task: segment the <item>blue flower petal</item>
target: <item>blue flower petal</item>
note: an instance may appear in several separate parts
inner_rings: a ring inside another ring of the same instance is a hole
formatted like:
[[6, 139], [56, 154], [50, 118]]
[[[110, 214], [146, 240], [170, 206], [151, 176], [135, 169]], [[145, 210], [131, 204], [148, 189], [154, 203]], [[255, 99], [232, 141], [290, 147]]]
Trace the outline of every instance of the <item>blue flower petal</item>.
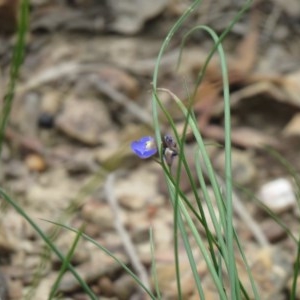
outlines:
[[141, 158], [144, 159], [148, 158], [156, 154], [157, 153], [157, 149], [156, 144], [154, 138], [150, 136], [145, 136], [147, 137], [142, 137], [140, 140], [132, 142], [131, 144], [131, 148], [134, 153]]

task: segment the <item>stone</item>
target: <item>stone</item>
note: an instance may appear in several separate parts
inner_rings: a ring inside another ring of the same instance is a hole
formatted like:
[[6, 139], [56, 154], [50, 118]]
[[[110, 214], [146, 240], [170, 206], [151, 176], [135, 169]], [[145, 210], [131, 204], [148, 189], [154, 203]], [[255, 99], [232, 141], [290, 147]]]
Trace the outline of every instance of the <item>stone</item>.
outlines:
[[92, 152], [88, 149], [81, 149], [81, 150], [74, 153], [74, 155], [68, 157], [66, 163], [66, 168], [69, 173], [74, 174], [90, 173], [95, 172], [97, 171], [99, 167], [94, 160], [94, 153]]
[[134, 197], [135, 196], [128, 196], [124, 195], [120, 197], [119, 201], [120, 205], [127, 209], [132, 210], [140, 210], [145, 207], [145, 198], [142, 198], [138, 196]]
[[153, 235], [155, 244], [156, 246], [156, 250], [159, 251], [162, 249], [167, 249], [173, 246], [173, 231], [172, 227], [163, 220], [156, 219], [156, 220], [152, 222]]
[[142, 29], [145, 22], [161, 13], [167, 5], [168, 1], [164, 0], [155, 0], [150, 3], [146, 0], [132, 1], [115, 0], [111, 0], [110, 5], [113, 11], [115, 17], [110, 25], [110, 29], [120, 33], [127, 34], [133, 34], [137, 33]]
[[53, 272], [53, 273], [46, 275], [48, 276], [42, 279], [44, 280], [41, 280], [35, 291], [34, 295], [34, 299], [46, 300], [50, 298], [49, 297], [53, 284], [55, 281], [58, 275], [57, 273]]
[[[148, 166], [143, 166], [130, 173], [125, 177], [118, 179], [115, 185], [115, 193], [118, 200], [121, 205], [128, 209], [133, 210], [140, 210], [146, 206], [146, 204], [151, 203], [152, 199], [156, 197], [157, 193], [156, 180], [156, 173], [151, 171], [151, 168]], [[130, 189], [127, 187], [130, 186]]]
[[[99, 201], [93, 200], [89, 200], [83, 207], [81, 213], [81, 215], [84, 220], [98, 225], [98, 230], [103, 233], [106, 230], [110, 230], [114, 229], [115, 226], [114, 215], [111, 210], [111, 209], [108, 204], [104, 203], [102, 203]], [[126, 215], [123, 213], [121, 213], [122, 222], [126, 222]]]
[[79, 182], [76, 178], [71, 178], [67, 172], [65, 167], [61, 164], [52, 168], [46, 172], [41, 173], [36, 179], [29, 187], [26, 194], [26, 200], [30, 206], [37, 208], [37, 211], [41, 212], [47, 209], [54, 209], [57, 211], [66, 208], [69, 204], [70, 200], [74, 198], [77, 194], [81, 187], [84, 183], [83, 181]]
[[116, 280], [113, 285], [114, 295], [120, 300], [125, 300], [130, 299], [130, 296], [138, 289], [138, 285], [135, 281], [130, 275], [126, 274]]
[[[121, 266], [115, 261], [99, 249], [94, 249], [93, 247], [93, 251], [90, 251], [91, 256], [91, 260], [85, 263], [79, 265], [76, 269], [82, 278], [88, 284], [97, 281], [100, 277], [105, 276], [110, 276], [114, 275], [118, 272], [120, 272]], [[78, 282], [76, 278], [70, 273], [66, 273], [63, 278], [58, 289], [58, 292], [71, 292], [76, 290], [80, 287]], [[125, 263], [128, 263], [124, 257], [118, 253], [114, 253], [115, 257], [116, 256]]]
[[288, 179], [282, 178], [278, 178], [274, 180], [269, 182], [268, 182], [261, 187], [258, 193], [258, 197], [264, 205], [265, 205], [275, 213], [281, 213], [285, 211], [289, 210], [295, 207], [296, 203], [296, 199], [292, 184]]
[[11, 149], [8, 147], [7, 142], [6, 144], [3, 140], [2, 145], [1, 160], [4, 162], [9, 162], [10, 158], [11, 160], [11, 154], [12, 156]]
[[96, 146], [101, 144], [103, 132], [107, 130], [112, 124], [108, 110], [104, 103], [97, 99], [90, 99], [88, 98], [84, 99], [70, 98], [65, 101], [63, 111], [58, 117], [55, 124], [58, 129], [71, 138], [76, 140], [86, 145], [91, 146]]
[[44, 172], [47, 166], [46, 162], [44, 158], [38, 154], [33, 154], [35, 153], [31, 154], [30, 154], [25, 157], [25, 163], [29, 170], [31, 171], [38, 172]]
[[41, 99], [40, 112], [42, 113], [46, 113], [50, 115], [56, 115], [60, 109], [61, 107], [62, 101], [62, 97], [59, 91], [55, 90], [48, 90]]
[[135, 245], [136, 251], [137, 249], [138, 256], [142, 264], [143, 263], [145, 265], [151, 265], [153, 257], [152, 257], [150, 241], [142, 243]]
[[0, 233], [0, 251], [2, 255], [7, 254], [11, 254], [15, 252], [20, 246], [20, 240], [24, 238], [24, 233], [26, 229], [26, 221], [19, 214], [12, 210], [8, 210], [1, 218]]
[[111, 158], [114, 152], [115, 154], [120, 147], [121, 147], [119, 135], [120, 133], [116, 130], [114, 129], [110, 129], [105, 132], [103, 132], [102, 137], [102, 144], [98, 147], [95, 150], [94, 158], [98, 163], [102, 164], [110, 158]]
[[100, 289], [101, 295], [107, 296], [110, 297], [113, 295], [114, 291], [113, 287], [113, 283], [109, 277], [105, 276], [102, 276], [98, 281], [98, 285]]
[[[171, 261], [167, 263], [157, 262], [156, 266], [157, 270], [157, 282], [161, 291], [163, 295], [166, 299], [176, 299], [177, 293], [176, 273], [175, 268], [175, 261]], [[182, 293], [183, 299], [189, 299], [194, 290], [195, 285], [189, 263], [187, 262], [182, 262], [180, 265], [180, 275], [182, 282]]]
[[[234, 149], [232, 151], [232, 176], [234, 182], [240, 185], [246, 185], [251, 183], [254, 179], [256, 175], [257, 171], [253, 162], [253, 158], [251, 156], [248, 152]], [[221, 151], [214, 160], [214, 164], [217, 169], [223, 174], [225, 173], [225, 152]]]
[[5, 173], [4, 174], [7, 179], [13, 179], [20, 178], [28, 176], [28, 170], [24, 164], [20, 161], [18, 160], [12, 159], [7, 165], [5, 169]]
[[108, 231], [108, 230], [104, 232], [101, 232], [101, 236], [100, 239], [97, 239], [97, 242], [102, 245], [104, 245], [109, 249], [119, 249], [123, 247], [123, 244], [118, 233], [114, 231]]
[[139, 84], [136, 78], [131, 75], [123, 70], [112, 66], [104, 66], [98, 71], [99, 81], [107, 83], [111, 88], [120, 92], [123, 94], [127, 95], [132, 99], [136, 98], [138, 94], [139, 90]]
[[[278, 247], [273, 247], [267, 246], [260, 249], [251, 257], [255, 260], [251, 264], [251, 268], [254, 279], [257, 283], [260, 296], [264, 299], [274, 299], [286, 285], [289, 277], [292, 270], [292, 263], [290, 258], [290, 254], [285, 252]], [[246, 257], [250, 257], [247, 254], [246, 252]]]
[[142, 243], [146, 241], [149, 241], [150, 236], [149, 229], [149, 223], [150, 221], [146, 218], [144, 214], [141, 215], [145, 218], [144, 219], [134, 218], [134, 217], [132, 218], [134, 219], [128, 218], [131, 219], [131, 234], [133, 242], [139, 244], [137, 243]]
[[[8, 291], [9, 297], [7, 298], [3, 297], [3, 294], [0, 294], [0, 299], [4, 300], [9, 299], [22, 299], [22, 296], [23, 284], [21, 280], [8, 280]], [[1, 282], [1, 286], [3, 289], [3, 285]]]

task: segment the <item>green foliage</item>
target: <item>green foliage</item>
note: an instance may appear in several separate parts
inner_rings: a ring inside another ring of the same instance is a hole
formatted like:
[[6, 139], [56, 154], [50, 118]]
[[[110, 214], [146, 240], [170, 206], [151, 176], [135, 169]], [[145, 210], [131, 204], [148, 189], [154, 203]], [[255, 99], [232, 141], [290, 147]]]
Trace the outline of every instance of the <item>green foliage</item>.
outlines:
[[[191, 267], [193, 271], [195, 261], [188, 242], [189, 237], [183, 226], [183, 222], [187, 223], [189, 229], [197, 244], [206, 263], [221, 299], [241, 299], [242, 294], [245, 298], [249, 298], [238, 277], [236, 266], [234, 250], [234, 240], [238, 241], [232, 222], [233, 217], [232, 200], [231, 155], [231, 130], [229, 94], [229, 87], [225, 54], [222, 48], [221, 43], [232, 27], [250, 5], [249, 1], [219, 38], [211, 28], [204, 26], [197, 26], [187, 33], [183, 40], [182, 47], [188, 37], [196, 30], [204, 30], [210, 34], [215, 44], [208, 56], [207, 60], [199, 74], [195, 87], [195, 91], [202, 80], [209, 62], [215, 52], [218, 51], [220, 57], [223, 82], [224, 99], [225, 139], [225, 195], [222, 194], [219, 183], [207, 153], [205, 145], [192, 111], [194, 92], [190, 98], [187, 108], [180, 99], [170, 91], [157, 88], [160, 60], [174, 34], [182, 25], [184, 21], [193, 11], [198, 3], [197, 0], [192, 7], [180, 18], [170, 31], [163, 44], [160, 51], [153, 77], [153, 99], [152, 103], [154, 123], [157, 143], [161, 144], [161, 132], [159, 118], [159, 109], [163, 112], [169, 123], [179, 146], [179, 164], [175, 179], [163, 162], [162, 152], [160, 155], [170, 193], [171, 200], [174, 207], [174, 232], [176, 265], [179, 266], [177, 233], [178, 227], [183, 239], [190, 262]], [[187, 125], [191, 128], [197, 143], [197, 147], [195, 151], [195, 161], [199, 181], [204, 199], [209, 209], [209, 213], [214, 225], [216, 233], [216, 238], [214, 238], [207, 225], [206, 217], [203, 211], [196, 186], [187, 164], [184, 152], [184, 144]], [[169, 93], [185, 117], [186, 123], [182, 136], [180, 137], [172, 118], [161, 102], [159, 96], [160, 90]], [[182, 165], [187, 172], [200, 215], [193, 210], [189, 212], [186, 208], [188, 201], [182, 194], [179, 187], [181, 169]], [[217, 204], [220, 221], [218, 221], [208, 193], [207, 188], [200, 165], [200, 157], [203, 159], [206, 171], [213, 189]], [[209, 245], [207, 250], [192, 218], [193, 214], [205, 230]], [[230, 290], [226, 291], [222, 276], [223, 265], [226, 269], [230, 284]], [[200, 299], [203, 299], [203, 291], [197, 273], [193, 272]], [[259, 299], [252, 275], [248, 271], [255, 298]], [[180, 299], [181, 292], [179, 270], [177, 267], [178, 294]], [[245, 258], [241, 247], [238, 247], [243, 258]], [[245, 260], [244, 260], [247, 270], [250, 271]]]
[[53, 254], [57, 255], [61, 261], [65, 263], [68, 267], [68, 269], [74, 276], [77, 279], [84, 291], [91, 297], [89, 298], [95, 300], [99, 298], [97, 298], [89, 287], [80, 276], [76, 271], [76, 270], [68, 261], [64, 256], [57, 248], [53, 242], [28, 215], [17, 203], [17, 202], [10, 198], [3, 189], [0, 188], [0, 197], [3, 199], [13, 207], [31, 226], [45, 242], [45, 245], [47, 245]]

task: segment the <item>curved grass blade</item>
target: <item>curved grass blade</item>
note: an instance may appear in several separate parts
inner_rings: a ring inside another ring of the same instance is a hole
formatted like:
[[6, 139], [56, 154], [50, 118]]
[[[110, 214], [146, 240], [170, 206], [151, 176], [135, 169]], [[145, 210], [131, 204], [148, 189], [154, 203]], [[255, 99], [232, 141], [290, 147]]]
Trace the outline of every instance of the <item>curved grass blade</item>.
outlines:
[[20, 16], [18, 22], [17, 40], [16, 44], [14, 48], [12, 61], [10, 71], [10, 77], [6, 94], [3, 99], [4, 101], [2, 110], [1, 114], [0, 129], [0, 156], [1, 156], [3, 141], [5, 133], [6, 126], [10, 115], [15, 89], [16, 84], [18, 79], [19, 71], [23, 61], [25, 45], [26, 34], [28, 30], [29, 5], [29, 0], [22, 0], [20, 6]]
[[[119, 259], [111, 252], [106, 248], [101, 245], [87, 235], [83, 233], [82, 232], [82, 237], [84, 238], [93, 244], [98, 248], [117, 262], [139, 285], [150, 297], [150, 298], [154, 300], [156, 299], [152, 292], [148, 289], [132, 271]], [[73, 232], [77, 233], [80, 231], [79, 230], [66, 225], [48, 220], [42, 219], [45, 221], [55, 225]]]
[[[170, 42], [173, 36], [176, 32], [182, 25], [187, 18], [192, 14], [195, 9], [202, 1], [203, 0], [196, 0], [182, 15], [169, 31], [160, 49], [155, 66], [153, 74], [153, 78], [152, 85], [153, 83], [152, 92], [152, 108], [153, 122], [155, 131], [155, 135], [157, 143], [157, 145], [161, 145], [161, 133], [160, 126], [158, 118], [157, 101], [158, 99], [156, 92], [157, 92], [157, 84], [158, 80], [159, 68], [162, 57]], [[161, 156], [161, 153], [158, 154]]]
[[[178, 199], [179, 195], [203, 226], [208, 240], [209, 246], [209, 252], [212, 259], [215, 270], [218, 270], [217, 262], [213, 245], [217, 243], [209, 230], [204, 212], [201, 204], [196, 185], [187, 162], [183, 149], [184, 139], [180, 140], [174, 122], [169, 114], [161, 104], [159, 101], [159, 104], [164, 112], [174, 132], [180, 146], [179, 157], [179, 167], [182, 160], [186, 171], [193, 190], [200, 214], [200, 215], [196, 212], [183, 192], [179, 189], [179, 182], [178, 169], [177, 174], [175, 181], [173, 178], [168, 167], [164, 164], [164, 160], [162, 160], [162, 165], [164, 173], [170, 182], [172, 182], [175, 188], [175, 194], [173, 202], [174, 212], [174, 234], [176, 234], [178, 225]], [[178, 285], [180, 282], [180, 274], [179, 269], [176, 264], [176, 275], [178, 279]], [[175, 258], [178, 265], [179, 259], [176, 259], [176, 254], [178, 257], [178, 251], [176, 247], [176, 241], [174, 238], [175, 250]], [[184, 239], [184, 231], [181, 230], [181, 233]], [[197, 287], [199, 292], [202, 287]], [[187, 250], [187, 243], [184, 244]], [[195, 278], [197, 284], [198, 278]], [[191, 263], [192, 258], [189, 258]], [[190, 268], [193, 268], [192, 264]]]
[[51, 289], [51, 292], [48, 298], [49, 300], [53, 299], [55, 295], [63, 276], [67, 270], [75, 251], [81, 236], [83, 231], [83, 226], [78, 232], [70, 249], [65, 258], [59, 272], [58, 276]]
[[[226, 143], [225, 147], [226, 151], [226, 180], [227, 178], [226, 187], [227, 201], [232, 205], [231, 196], [232, 186], [230, 177], [231, 175], [231, 166], [230, 149], [231, 145], [230, 136], [230, 106], [227, 106], [228, 110], [225, 109], [225, 119], [227, 123], [227, 127], [225, 129], [226, 133]], [[153, 99], [152, 104], [153, 112], [154, 124], [156, 131], [157, 142], [160, 144], [160, 130], [157, 111], [156, 102], [160, 103], [157, 94], [157, 87], [156, 89], [157, 81], [158, 67], [160, 59], [159, 55], [153, 77]], [[237, 279], [237, 274], [235, 264], [233, 251], [228, 251], [230, 254], [230, 262], [229, 266], [233, 265], [233, 267], [229, 267], [229, 271], [231, 279], [231, 293], [234, 299], [240, 299], [240, 286]], [[220, 211], [223, 213], [223, 217], [221, 219], [224, 224], [224, 229], [227, 234], [227, 245], [229, 250], [233, 250], [233, 235], [232, 218], [227, 216], [232, 216], [232, 207], [228, 209], [230, 211], [224, 209]], [[229, 93], [228, 80], [225, 79], [224, 97], [229, 99]], [[218, 37], [216, 42], [215, 40], [215, 48], [212, 52], [211, 56], [215, 50], [220, 48], [218, 43], [220, 43]], [[218, 194], [220, 207], [221, 207], [222, 197], [219, 190], [217, 188], [216, 193]], [[160, 52], [161, 56], [162, 54], [168, 44], [168, 39], [163, 45]], [[224, 78], [224, 71], [226, 77], [226, 63], [224, 69], [224, 63], [222, 66], [223, 80]], [[185, 115], [186, 119], [190, 119], [188, 115], [191, 109], [188, 109]], [[213, 172], [211, 174], [212, 185], [214, 185], [213, 179], [215, 180]], [[177, 30], [173, 30], [175, 31], [167, 37], [171, 38], [173, 33]], [[224, 36], [229, 32], [224, 32], [223, 38]], [[226, 212], [226, 219], [224, 216], [224, 212]], [[211, 165], [208, 164], [208, 170]], [[244, 7], [245, 11], [248, 7]], [[250, 0], [246, 3], [249, 4]], [[214, 171], [211, 169], [208, 171]], [[229, 231], [225, 230], [229, 228]], [[227, 263], [227, 269], [228, 267], [228, 261]], [[225, 61], [224, 57], [223, 64]]]
[[[8, 196], [2, 188], [0, 188], [0, 196], [16, 210], [32, 227], [40, 236], [45, 242], [52, 251], [59, 257], [61, 261], [64, 261], [65, 259], [63, 255], [56, 247], [47, 236], [39, 227], [25, 212], [19, 205]], [[76, 271], [74, 267], [70, 264], [68, 264], [68, 268], [77, 280], [83, 289], [92, 300], [96, 300], [98, 299], [89, 287]]]
[[[198, 86], [201, 82], [202, 81], [207, 69], [209, 63], [215, 53], [218, 49], [219, 46], [223, 41], [228, 34], [229, 34], [233, 27], [250, 7], [253, 2], [253, 0], [247, 0], [243, 7], [241, 9], [235, 16], [227, 27], [222, 33], [219, 37], [218, 41], [213, 45], [213, 47], [209, 53], [205, 62], [203, 66], [198, 75], [198, 77], [195, 85], [196, 87], [194, 91], [194, 95], [195, 94]], [[177, 69], [179, 66], [181, 61], [182, 53], [185, 44], [187, 39], [192, 33], [196, 28], [197, 27], [195, 27], [185, 34], [181, 43], [180, 50], [179, 58], [177, 64]]]
[[295, 262], [293, 276], [292, 286], [291, 293], [291, 298], [289, 299], [297, 299], [297, 281], [300, 268], [300, 240], [299, 238], [298, 243], [297, 252]]
[[[199, 248], [206, 263], [209, 271], [221, 298], [223, 300], [227, 299], [224, 289], [221, 282], [220, 281], [216, 270], [212, 260], [211, 259], [209, 255], [209, 251], [206, 248], [206, 246], [202, 240], [202, 239], [197, 229], [186, 208], [182, 202], [180, 198], [178, 200], [180, 211], [181, 212], [188, 227], [189, 227], [192, 234], [194, 238], [196, 243]], [[174, 199], [175, 187], [172, 183], [173, 182], [169, 181], [168, 184], [170, 191], [171, 198]]]

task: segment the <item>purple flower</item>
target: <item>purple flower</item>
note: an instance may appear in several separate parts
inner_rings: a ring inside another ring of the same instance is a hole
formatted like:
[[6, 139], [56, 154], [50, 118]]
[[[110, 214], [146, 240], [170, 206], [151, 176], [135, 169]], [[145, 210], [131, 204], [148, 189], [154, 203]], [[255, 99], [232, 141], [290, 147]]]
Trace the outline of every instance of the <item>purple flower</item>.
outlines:
[[156, 154], [157, 152], [157, 147], [154, 138], [150, 136], [145, 136], [147, 137], [142, 137], [140, 140], [134, 141], [131, 143], [131, 148], [134, 153], [138, 156], [143, 159], [146, 159]]

